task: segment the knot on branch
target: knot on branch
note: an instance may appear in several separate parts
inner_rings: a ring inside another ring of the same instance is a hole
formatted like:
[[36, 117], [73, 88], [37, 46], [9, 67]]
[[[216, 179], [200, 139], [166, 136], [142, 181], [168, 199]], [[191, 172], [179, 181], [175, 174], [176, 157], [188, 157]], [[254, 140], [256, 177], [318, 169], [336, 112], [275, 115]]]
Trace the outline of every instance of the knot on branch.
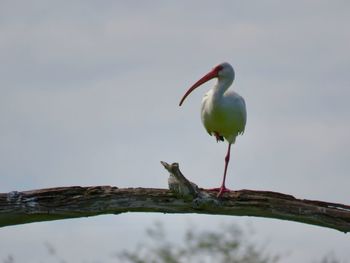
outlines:
[[6, 194], [6, 201], [13, 206], [18, 208], [22, 208], [27, 210], [28, 212], [37, 206], [37, 202], [36, 197], [30, 197], [26, 196], [21, 192], [16, 191], [12, 191]]
[[175, 193], [176, 194], [186, 199], [193, 199], [197, 197], [199, 193], [199, 189], [197, 185], [191, 182], [186, 178], [184, 176], [179, 169], [179, 167], [178, 163], [175, 163], [169, 164], [165, 162], [161, 161], [161, 163], [164, 167], [170, 174], [168, 179], [168, 183], [169, 189]]
[[11, 203], [13, 203], [20, 202], [22, 198], [22, 194], [20, 192], [16, 191], [12, 191], [8, 193], [7, 192], [6, 200]]
[[194, 183], [188, 180], [181, 172], [178, 163], [169, 164], [165, 162], [161, 161], [161, 163], [164, 167], [170, 174], [168, 179], [168, 183], [169, 189], [175, 193], [178, 196], [184, 199], [192, 200], [192, 207], [199, 210], [204, 209], [208, 207], [217, 207], [222, 205], [219, 200], [211, 195], [206, 191], [201, 191], [198, 186]]

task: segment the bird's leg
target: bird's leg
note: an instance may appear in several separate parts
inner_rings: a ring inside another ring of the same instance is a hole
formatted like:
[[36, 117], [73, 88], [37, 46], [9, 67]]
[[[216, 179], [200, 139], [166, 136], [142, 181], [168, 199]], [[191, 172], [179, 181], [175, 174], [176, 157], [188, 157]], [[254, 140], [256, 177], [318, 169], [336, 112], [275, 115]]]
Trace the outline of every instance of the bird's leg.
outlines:
[[218, 192], [217, 197], [220, 197], [224, 192], [228, 192], [230, 191], [229, 189], [225, 187], [225, 184], [227, 169], [230, 158], [231, 143], [229, 143], [227, 153], [225, 157], [225, 163], [224, 174], [222, 184], [220, 188], [212, 188], [207, 190], [214, 191], [219, 191], [219, 194]]
[[227, 169], [230, 158], [231, 143], [229, 143], [227, 153], [225, 159], [224, 178], [223, 176], [222, 186], [221, 184], [221, 186], [218, 194], [217, 197], [219, 197], [225, 192], [231, 191], [225, 187], [225, 183], [227, 171]]

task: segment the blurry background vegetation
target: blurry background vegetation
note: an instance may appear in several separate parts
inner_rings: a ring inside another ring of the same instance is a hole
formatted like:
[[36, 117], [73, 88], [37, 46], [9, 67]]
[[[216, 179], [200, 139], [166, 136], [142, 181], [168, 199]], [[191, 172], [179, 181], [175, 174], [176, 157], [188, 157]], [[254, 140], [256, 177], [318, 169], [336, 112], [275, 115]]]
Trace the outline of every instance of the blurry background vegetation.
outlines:
[[[146, 229], [146, 239], [135, 245], [134, 250], [124, 250], [116, 252], [111, 255], [115, 260], [115, 262], [138, 263], [187, 263], [191, 262], [206, 263], [214, 262], [221, 263], [283, 263], [283, 258], [289, 255], [273, 255], [268, 252], [267, 246], [253, 243], [250, 239], [251, 236], [256, 234], [254, 230], [240, 227], [234, 224], [227, 224], [223, 225], [215, 231], [198, 231], [195, 226], [188, 226], [181, 243], [175, 242], [166, 232], [163, 226], [160, 222], [156, 222], [150, 227]], [[43, 242], [48, 254], [47, 257], [59, 263], [70, 263], [60, 256], [60, 252], [55, 249], [54, 245], [49, 242]], [[314, 263], [341, 263], [332, 252], [322, 256], [322, 252], [320, 252], [321, 259], [315, 259]], [[8, 255], [1, 261], [4, 263], [17, 263], [15, 255]], [[82, 260], [81, 263], [101, 263], [104, 261], [90, 261]], [[41, 262], [46, 262], [44, 258]]]

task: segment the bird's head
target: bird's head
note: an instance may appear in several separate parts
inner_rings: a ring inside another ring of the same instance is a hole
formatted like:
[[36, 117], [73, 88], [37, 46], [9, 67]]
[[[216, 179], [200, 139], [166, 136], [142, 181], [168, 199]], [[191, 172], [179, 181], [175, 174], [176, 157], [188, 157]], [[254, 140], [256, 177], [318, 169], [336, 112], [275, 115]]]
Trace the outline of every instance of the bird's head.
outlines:
[[229, 79], [234, 79], [235, 75], [234, 69], [233, 68], [229, 63], [225, 62], [224, 62], [215, 67], [214, 69], [218, 67], [219, 67], [218, 72], [218, 76], [216, 76], [220, 79], [222, 78]]
[[233, 68], [229, 63], [225, 62], [216, 66], [209, 72], [200, 79], [188, 89], [188, 90], [182, 98], [179, 104], [180, 107], [184, 101], [189, 94], [195, 89], [206, 82], [214, 78], [218, 78], [219, 80], [223, 79], [228, 80], [232, 83], [233, 80], [235, 75]]

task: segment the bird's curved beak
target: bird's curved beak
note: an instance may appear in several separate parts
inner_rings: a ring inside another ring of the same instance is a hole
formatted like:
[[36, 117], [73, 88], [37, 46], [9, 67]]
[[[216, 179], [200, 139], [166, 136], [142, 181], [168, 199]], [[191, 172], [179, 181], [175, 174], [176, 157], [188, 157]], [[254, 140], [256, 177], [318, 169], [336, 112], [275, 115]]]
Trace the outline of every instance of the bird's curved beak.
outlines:
[[206, 82], [218, 76], [219, 69], [216, 67], [200, 79], [188, 89], [188, 90], [184, 95], [181, 100], [179, 104], [180, 107], [184, 101], [189, 94], [195, 89]]

